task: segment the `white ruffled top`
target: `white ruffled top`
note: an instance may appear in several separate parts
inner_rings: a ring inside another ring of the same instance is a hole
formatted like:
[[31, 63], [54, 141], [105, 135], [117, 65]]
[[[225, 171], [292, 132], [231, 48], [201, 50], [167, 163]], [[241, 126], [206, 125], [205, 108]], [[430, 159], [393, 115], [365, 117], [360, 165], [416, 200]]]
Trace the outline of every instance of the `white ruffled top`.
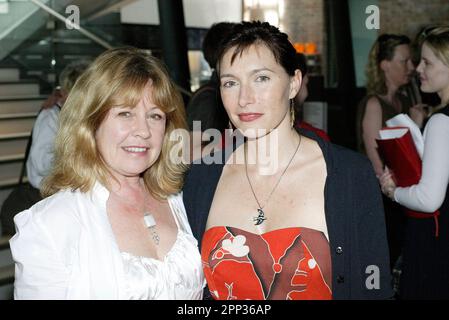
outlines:
[[120, 251], [108, 218], [106, 204], [110, 192], [98, 182], [90, 192], [63, 190], [39, 202], [31, 208], [20, 213], [14, 218], [17, 232], [10, 241], [11, 250], [15, 264], [15, 272], [14, 295], [15, 299], [100, 299], [104, 300], [147, 299], [201, 299], [205, 284], [200, 255], [195, 238], [188, 223], [181, 193], [169, 196], [167, 200], [178, 227], [177, 240], [162, 261], [154, 259], [132, 256]]
[[178, 195], [177, 197], [170, 197], [168, 200], [178, 228], [177, 239], [163, 260], [146, 257], [136, 256], [126, 252], [121, 252], [124, 263], [125, 281], [125, 291], [128, 299], [133, 300], [154, 300], [158, 299], [171, 300], [192, 300], [201, 299], [205, 282], [202, 269], [200, 255], [198, 250], [197, 241], [193, 236], [187, 220], [183, 204], [181, 199]]

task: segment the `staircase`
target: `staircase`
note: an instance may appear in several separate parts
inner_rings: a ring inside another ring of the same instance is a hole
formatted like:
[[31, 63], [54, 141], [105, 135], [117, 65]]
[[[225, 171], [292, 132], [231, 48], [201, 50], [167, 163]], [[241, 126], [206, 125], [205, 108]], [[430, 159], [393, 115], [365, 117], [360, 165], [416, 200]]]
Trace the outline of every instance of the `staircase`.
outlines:
[[9, 237], [0, 237], [0, 300], [8, 300], [13, 298], [14, 269], [14, 265], [9, 247]]
[[[26, 80], [20, 79], [20, 71], [18, 68], [6, 67], [0, 68], [0, 206], [11, 191], [17, 185], [27, 143], [34, 122], [41, 105], [46, 97], [40, 95], [39, 83], [35, 80]], [[8, 238], [2, 237], [0, 240], [0, 299], [11, 299], [14, 277], [14, 266], [9, 248]]]
[[[64, 67], [72, 61], [85, 59], [92, 60], [106, 49], [75, 30], [66, 29], [64, 23], [55, 19], [29, 2], [15, 0], [9, 2], [9, 13], [0, 15], [0, 207], [18, 182], [28, 140], [39, 110], [43, 102], [58, 83], [57, 78]], [[121, 33], [120, 14], [115, 12], [94, 18], [82, 24], [116, 47], [121, 44]], [[14, 265], [9, 247], [9, 238], [0, 236], [0, 300], [12, 298], [14, 278]], [[78, 5], [83, 13], [92, 16], [99, 10], [104, 10], [111, 5], [126, 1], [120, 0], [107, 1], [103, 0], [94, 2], [86, 0], [60, 0], [51, 2], [55, 10], [64, 13], [60, 9], [70, 3]], [[44, 3], [51, 3], [47, 0], [40, 0]]]
[[0, 205], [6, 193], [9, 193], [10, 189], [17, 184], [28, 138], [41, 104], [46, 98], [40, 95], [39, 83], [34, 80], [21, 80], [19, 77], [19, 70], [11, 68], [0, 68]]
[[[37, 6], [29, 1], [8, 1], [8, 14], [1, 14], [0, 27], [0, 40], [2, 44], [0, 47], [0, 60], [4, 58], [25, 40], [30, 37], [33, 33], [47, 22], [48, 14], [42, 10]], [[71, 0], [60, 0], [51, 2], [56, 11], [60, 11], [67, 5], [71, 3]], [[44, 4], [49, 4], [50, 0], [40, 0]]]

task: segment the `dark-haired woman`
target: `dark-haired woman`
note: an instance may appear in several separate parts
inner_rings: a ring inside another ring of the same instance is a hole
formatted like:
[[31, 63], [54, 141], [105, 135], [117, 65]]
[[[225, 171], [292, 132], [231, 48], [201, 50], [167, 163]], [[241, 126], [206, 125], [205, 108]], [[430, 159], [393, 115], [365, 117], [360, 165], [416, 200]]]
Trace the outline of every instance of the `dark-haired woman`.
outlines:
[[[392, 296], [382, 203], [377, 181], [369, 162], [360, 155], [324, 141], [315, 135], [297, 132], [294, 127], [293, 100], [301, 85], [301, 74], [296, 65], [296, 52], [285, 34], [267, 23], [255, 22], [244, 22], [235, 26], [223, 45], [218, 60], [218, 70], [222, 100], [233, 125], [245, 139], [230, 152], [220, 153], [218, 163], [192, 165], [184, 188], [184, 201], [193, 233], [201, 243], [202, 262], [210, 293], [213, 299], [354, 299], [387, 298]], [[271, 155], [263, 160], [267, 147]]]

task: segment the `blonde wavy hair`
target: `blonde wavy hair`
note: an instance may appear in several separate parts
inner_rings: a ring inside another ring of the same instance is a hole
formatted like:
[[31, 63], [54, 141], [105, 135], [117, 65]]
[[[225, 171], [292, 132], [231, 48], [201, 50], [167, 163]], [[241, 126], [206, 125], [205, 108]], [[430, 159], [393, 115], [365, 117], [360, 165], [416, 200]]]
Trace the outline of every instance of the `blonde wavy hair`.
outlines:
[[381, 61], [386, 60], [390, 61], [393, 59], [396, 47], [403, 44], [410, 44], [411, 42], [407, 36], [390, 34], [384, 34], [379, 36], [372, 47], [370, 51], [366, 68], [366, 76], [367, 82], [366, 87], [368, 95], [374, 95], [376, 94], [383, 95], [387, 93], [386, 81], [384, 72], [380, 67]]
[[423, 43], [425, 43], [444, 64], [449, 67], [449, 24], [444, 26], [440, 26], [434, 27], [429, 31], [424, 34], [424, 38]]
[[167, 72], [163, 65], [159, 60], [142, 50], [130, 47], [123, 47], [109, 50], [100, 55], [79, 78], [72, 89], [60, 113], [60, 124], [55, 143], [55, 153], [53, 170], [43, 183], [41, 190], [42, 196], [49, 196], [61, 190], [68, 189], [89, 192], [97, 181], [108, 187], [108, 181], [112, 176], [106, 164], [99, 153], [95, 137], [95, 133], [111, 108], [118, 105], [134, 106], [141, 100], [147, 81], [152, 80], [152, 97], [154, 102], [166, 115], [166, 129], [162, 149], [159, 157], [155, 163], [143, 173], [143, 180], [149, 192], [154, 196], [160, 199], [164, 199], [169, 195], [177, 192], [182, 188], [184, 174], [187, 168], [185, 164], [177, 164], [170, 160], [170, 151], [179, 141], [170, 141], [170, 135], [175, 129], [186, 128], [185, 112], [182, 97], [171, 81]]

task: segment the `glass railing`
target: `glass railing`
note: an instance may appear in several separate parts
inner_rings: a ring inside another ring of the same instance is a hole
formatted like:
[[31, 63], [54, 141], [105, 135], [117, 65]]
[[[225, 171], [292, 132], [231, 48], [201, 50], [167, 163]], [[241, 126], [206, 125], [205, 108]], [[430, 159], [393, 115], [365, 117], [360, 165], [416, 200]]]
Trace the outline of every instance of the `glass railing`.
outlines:
[[[106, 49], [121, 45], [120, 32], [110, 32], [121, 28], [117, 23], [120, 19], [116, 17], [119, 13], [111, 13], [100, 18], [88, 21], [83, 20], [82, 9], [77, 5], [77, 1], [69, 0], [36, 0], [24, 1], [20, 0], [0, 1], [0, 30], [5, 30], [0, 33], [0, 65], [14, 66], [20, 69], [21, 78], [39, 80], [41, 94], [50, 93], [58, 84], [57, 78], [64, 67], [73, 61], [80, 60], [92, 60]], [[2, 3], [7, 5], [1, 14]], [[86, 6], [85, 2], [79, 1], [82, 5]], [[96, 22], [101, 19], [101, 23]]]
[[[12, 66], [20, 69], [21, 79], [34, 79], [39, 82], [41, 94], [49, 94], [58, 84], [58, 76], [65, 66], [69, 63], [76, 60], [92, 60], [106, 49], [123, 45], [132, 45], [149, 50], [157, 57], [162, 58], [159, 25], [137, 25], [121, 23], [120, 10], [107, 9], [128, 2], [123, 0], [98, 0], [94, 1], [76, 0], [0, 0], [0, 47], [0, 68], [7, 66]], [[184, 95], [188, 96], [210, 77], [211, 72], [200, 51], [201, 42], [206, 30], [195, 28], [187, 29], [191, 81], [190, 91], [178, 87]], [[80, 28], [72, 24], [77, 24]]]

